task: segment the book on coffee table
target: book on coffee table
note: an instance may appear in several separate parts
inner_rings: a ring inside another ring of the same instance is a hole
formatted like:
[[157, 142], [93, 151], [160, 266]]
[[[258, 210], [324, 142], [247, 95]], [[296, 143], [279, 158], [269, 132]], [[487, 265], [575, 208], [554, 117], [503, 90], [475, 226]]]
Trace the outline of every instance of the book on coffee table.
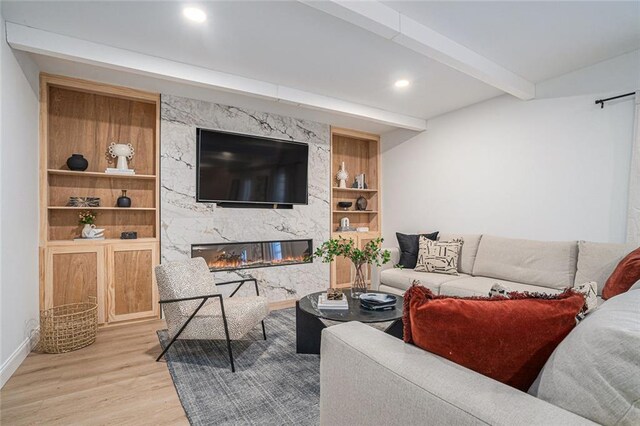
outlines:
[[318, 295], [318, 309], [323, 309], [348, 310], [349, 306], [348, 305], [348, 301], [345, 295], [341, 300], [328, 300], [326, 293]]

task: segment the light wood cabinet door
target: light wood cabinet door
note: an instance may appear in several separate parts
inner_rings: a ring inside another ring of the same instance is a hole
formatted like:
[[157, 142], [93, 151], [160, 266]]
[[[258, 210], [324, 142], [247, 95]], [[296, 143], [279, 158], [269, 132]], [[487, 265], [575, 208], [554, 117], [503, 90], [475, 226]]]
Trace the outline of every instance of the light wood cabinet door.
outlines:
[[104, 247], [100, 246], [94, 247], [53, 246], [46, 249], [46, 264], [44, 282], [44, 310], [65, 304], [86, 302], [95, 297], [98, 305], [98, 323], [106, 322], [105, 311], [99, 308], [104, 306], [105, 272], [105, 258]]
[[331, 264], [331, 287], [340, 288], [346, 288], [351, 287], [352, 279], [352, 263], [349, 259], [342, 257], [337, 257]]
[[[379, 237], [379, 235], [372, 235], [368, 234], [359, 237], [358, 242], [358, 249], [364, 249], [366, 245], [371, 241]], [[371, 265], [367, 265], [364, 271], [365, 275], [365, 279], [369, 288], [371, 285]]]
[[[330, 286], [336, 288], [347, 288], [351, 287], [352, 279], [352, 268], [350, 259], [343, 257], [337, 257], [331, 262], [330, 275]], [[358, 236], [346, 234], [334, 233], [330, 238], [337, 239], [343, 238], [348, 239], [353, 239], [356, 245], [358, 244]]]
[[114, 244], [110, 246], [108, 255], [109, 275], [109, 281], [107, 289], [107, 296], [108, 302], [107, 306], [109, 322], [130, 320], [157, 316], [159, 312], [158, 303], [158, 296], [153, 269], [158, 263], [158, 252], [157, 243], [137, 243], [133, 242]]
[[[350, 260], [343, 257], [337, 257], [331, 264], [331, 287], [338, 288], [350, 288], [354, 279], [353, 275], [355, 271]], [[342, 238], [354, 240], [355, 244], [359, 249], [363, 249], [366, 244], [380, 236], [376, 233], [341, 234], [337, 233], [332, 234], [332, 238], [337, 239]], [[370, 286], [370, 280], [371, 266], [368, 266], [365, 271], [365, 279]]]

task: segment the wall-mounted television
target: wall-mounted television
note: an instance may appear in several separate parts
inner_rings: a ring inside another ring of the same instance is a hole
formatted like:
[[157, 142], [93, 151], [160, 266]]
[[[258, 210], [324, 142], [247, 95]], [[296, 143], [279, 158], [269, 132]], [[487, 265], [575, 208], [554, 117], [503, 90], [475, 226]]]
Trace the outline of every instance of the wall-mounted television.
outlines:
[[197, 128], [197, 170], [196, 197], [198, 202], [208, 202], [242, 204], [291, 205], [308, 204], [308, 145], [303, 143]]

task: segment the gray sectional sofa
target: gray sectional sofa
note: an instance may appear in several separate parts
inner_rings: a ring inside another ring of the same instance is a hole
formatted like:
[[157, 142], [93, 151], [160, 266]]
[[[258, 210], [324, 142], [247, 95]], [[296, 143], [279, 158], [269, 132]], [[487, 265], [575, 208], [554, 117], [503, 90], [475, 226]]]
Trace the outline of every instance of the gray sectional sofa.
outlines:
[[558, 293], [566, 288], [592, 281], [597, 282], [599, 297], [606, 280], [620, 260], [635, 247], [631, 245], [589, 242], [585, 241], [553, 242], [506, 238], [488, 235], [440, 233], [439, 240], [448, 240], [461, 237], [464, 241], [460, 254], [458, 265], [459, 275], [449, 275], [394, 268], [399, 259], [399, 250], [395, 247], [389, 248], [393, 260], [381, 268], [372, 270], [372, 288], [402, 295], [415, 279], [436, 294], [459, 296], [487, 296], [492, 286], [498, 282], [511, 290], [553, 293]]
[[[554, 352], [529, 393], [522, 392], [358, 322], [343, 323], [323, 330], [321, 350], [321, 377], [320, 424], [329, 426], [352, 425], [572, 425], [601, 424], [632, 425], [640, 423], [640, 281], [630, 291], [606, 301], [577, 326]], [[492, 285], [498, 281], [513, 289], [558, 292], [564, 288], [591, 281], [598, 282], [598, 293], [617, 264], [634, 246], [585, 242], [539, 242], [478, 235], [461, 235], [465, 240], [459, 264], [460, 276], [451, 276], [385, 267], [372, 277], [379, 290], [403, 293], [415, 278], [436, 293], [464, 296], [487, 295]], [[393, 249], [393, 264], [398, 262], [398, 250]], [[452, 234], [442, 234], [442, 239], [453, 238]]]

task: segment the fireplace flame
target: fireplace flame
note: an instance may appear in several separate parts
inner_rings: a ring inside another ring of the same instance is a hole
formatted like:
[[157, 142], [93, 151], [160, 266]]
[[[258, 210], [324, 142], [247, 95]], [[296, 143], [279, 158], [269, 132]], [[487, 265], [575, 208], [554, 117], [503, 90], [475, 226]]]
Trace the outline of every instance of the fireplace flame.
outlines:
[[305, 263], [311, 262], [308, 258], [312, 250], [311, 240], [293, 240], [289, 241], [274, 241], [243, 243], [228, 242], [228, 243], [195, 245], [192, 249], [194, 256], [203, 257], [212, 271], [219, 270], [228, 270], [274, 266]]
[[222, 254], [215, 259], [207, 261], [209, 268], [220, 270], [223, 269], [234, 269], [261, 266], [267, 266], [288, 264], [301, 263], [307, 263], [306, 256], [291, 256], [278, 259], [272, 259], [266, 260], [260, 259], [243, 261], [239, 256], [235, 256]]

